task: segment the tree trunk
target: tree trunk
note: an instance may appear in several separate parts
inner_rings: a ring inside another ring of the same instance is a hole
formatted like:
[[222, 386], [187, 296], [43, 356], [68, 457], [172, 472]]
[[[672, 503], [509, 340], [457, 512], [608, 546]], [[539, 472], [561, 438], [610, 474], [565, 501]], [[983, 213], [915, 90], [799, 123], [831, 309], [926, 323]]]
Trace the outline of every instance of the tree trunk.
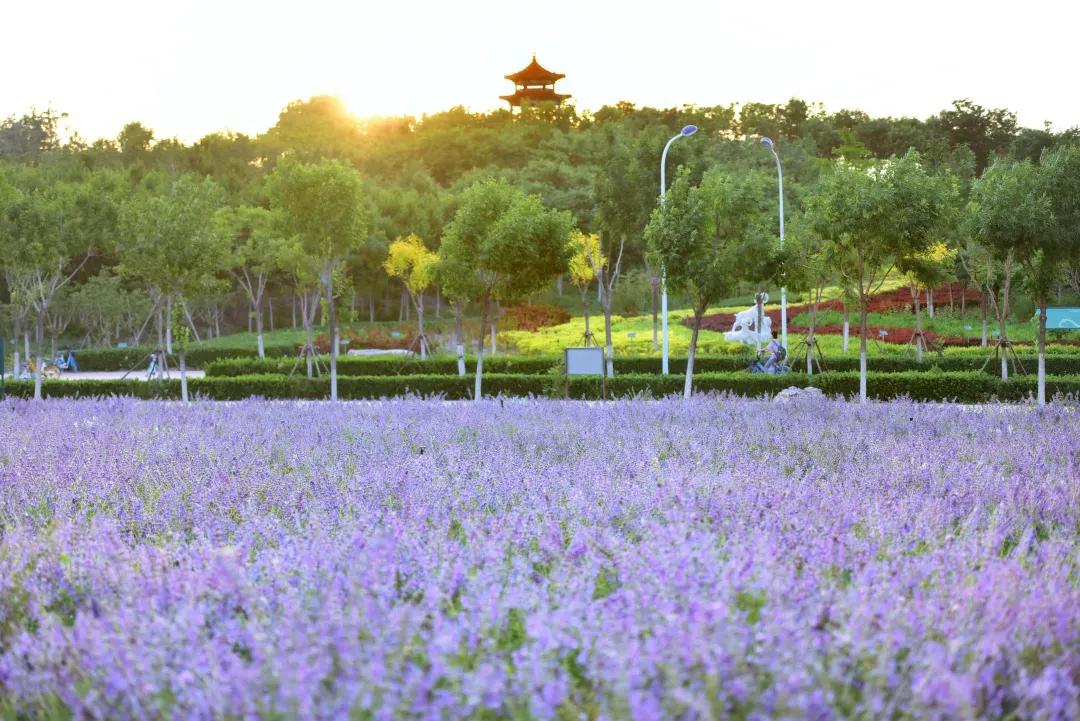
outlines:
[[931, 319], [935, 318], [933, 287], [928, 287], [926, 292], [927, 296], [927, 307], [928, 317]]
[[269, 329], [272, 333], [275, 329], [273, 306], [273, 299], [272, 295], [267, 295], [267, 305], [268, 313]]
[[306, 340], [304, 352], [306, 361], [306, 375], [309, 379], [313, 377], [314, 354], [313, 337], [313, 310], [310, 306], [314, 305], [314, 298], [305, 290], [301, 300], [301, 313], [303, 325], [305, 332]]
[[867, 403], [867, 333], [868, 299], [864, 293], [860, 292], [859, 324], [860, 334], [860, 403]]
[[842, 352], [846, 354], [849, 350], [849, 331], [850, 327], [849, 316], [849, 309], [847, 303], [844, 303], [843, 308], [843, 320], [842, 343]]
[[482, 302], [482, 306], [479, 335], [477, 343], [477, 362], [474, 383], [474, 401], [480, 401], [482, 397], [482, 376], [483, 364], [484, 342], [485, 331], [487, 326], [490, 309], [490, 297], [485, 297]]
[[562, 298], [564, 289], [564, 279], [562, 274], [556, 275], [556, 285], [557, 295]]
[[455, 317], [454, 334], [454, 341], [456, 346], [458, 371], [459, 376], [462, 377], [466, 375], [463, 329], [463, 302], [457, 301], [452, 304]]
[[436, 285], [435, 292], [435, 316], [436, 320], [441, 319], [441, 289]]
[[987, 309], [986, 307], [987, 303], [988, 290], [983, 289], [981, 293], [980, 303], [981, 323], [981, 347], [986, 348], [988, 345], [988, 332]]
[[264, 336], [263, 329], [263, 321], [261, 305], [255, 305], [255, 324], [257, 336], [258, 358], [265, 358]]
[[331, 344], [329, 358], [330, 390], [330, 399], [334, 401], [338, 400], [337, 377], [337, 359], [339, 348], [339, 342], [336, 312], [336, 304], [334, 303], [333, 286], [331, 271], [327, 268], [324, 272], [324, 285], [327, 303], [328, 336]]
[[922, 340], [921, 312], [920, 301], [920, 294], [917, 288], [913, 286], [911, 290], [913, 299], [915, 316], [915, 333], [916, 359], [920, 364], [923, 360], [923, 354], [924, 350]]
[[954, 302], [954, 295], [953, 284], [951, 281], [948, 286], [949, 302], [949, 310], [951, 315], [955, 309]]
[[1046, 404], [1045, 350], [1046, 340], [1047, 306], [1047, 299], [1042, 299], [1039, 306], [1039, 327], [1038, 350], [1038, 358], [1037, 397], [1038, 405], [1042, 406]]
[[189, 404], [188, 385], [186, 362], [186, 350], [181, 348], [178, 355], [181, 386], [181, 399], [184, 404]]
[[291, 295], [291, 328], [295, 330], [297, 326], [296, 317], [296, 313], [297, 305], [296, 300], [296, 295], [295, 290]]
[[1000, 332], [999, 339], [999, 346], [1001, 353], [1001, 381], [1008, 381], [1008, 349], [1007, 330], [1006, 326], [1009, 309], [1010, 288], [1011, 280], [1011, 252], [1005, 265], [1002, 300], [998, 307], [998, 316]]
[[651, 293], [650, 297], [652, 320], [652, 328], [653, 352], [660, 351], [659, 334], [659, 312], [660, 290], [660, 279], [659, 275], [655, 273], [646, 256], [645, 261], [646, 274], [649, 280]]
[[375, 323], [375, 307], [374, 300], [373, 291], [369, 290], [368, 298], [369, 318], [370, 323]]
[[44, 332], [43, 321], [43, 312], [38, 308], [35, 326], [35, 343], [37, 350], [36, 372], [34, 375], [34, 400], [42, 400], [42, 374], [44, 369], [43, 344], [43, 336]]
[[417, 311], [418, 333], [418, 339], [421, 361], [427, 360], [427, 352], [426, 339], [424, 331], [424, 292], [418, 293]]
[[21, 370], [19, 345], [19, 341], [21, 334], [22, 316], [13, 312], [13, 379], [18, 379], [21, 374]]
[[816, 325], [816, 320], [823, 287], [819, 286], [815, 291], [814, 299], [810, 308], [810, 317], [808, 326], [806, 368], [808, 377], [813, 375], [813, 366], [814, 336]]
[[172, 306], [173, 300], [170, 294], [166, 301], [165, 317], [166, 321], [165, 326], [165, 349], [166, 353], [171, 355], [173, 353], [172, 342], [172, 325], [171, 321], [172, 317]]
[[692, 333], [688, 351], [687, 362], [684, 385], [684, 399], [689, 399], [692, 394], [692, 384], [694, 363], [699, 332], [702, 319], [705, 308], [705, 304], [699, 304], [694, 310], [694, 316]]
[[601, 279], [598, 283], [598, 290], [600, 290], [600, 300], [604, 315], [605, 335], [606, 369], [607, 377], [611, 378], [614, 377], [613, 363], [613, 339], [611, 306], [610, 289]]
[[584, 332], [584, 339], [586, 346], [589, 346], [593, 339], [590, 328], [589, 299], [590, 295], [587, 284], [581, 291], [582, 302], [583, 306]]

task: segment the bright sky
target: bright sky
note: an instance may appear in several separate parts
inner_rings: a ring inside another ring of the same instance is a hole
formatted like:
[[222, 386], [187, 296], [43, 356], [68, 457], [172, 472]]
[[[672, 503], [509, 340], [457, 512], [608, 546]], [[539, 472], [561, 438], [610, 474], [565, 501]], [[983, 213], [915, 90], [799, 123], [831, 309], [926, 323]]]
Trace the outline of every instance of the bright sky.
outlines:
[[462, 104], [476, 111], [497, 108], [513, 86], [502, 77], [527, 65], [533, 52], [547, 69], [567, 74], [557, 89], [572, 94], [579, 109], [593, 109], [623, 99], [650, 106], [713, 105], [742, 101], [785, 102], [790, 96], [823, 103], [827, 109], [860, 108], [874, 115], [929, 116], [960, 97], [1017, 111], [1021, 124], [1038, 127], [1048, 119], [1060, 130], [1080, 123], [1075, 46], [1080, 7], [1074, 0], [773, 0], [769, 3], [721, 0], [638, 1], [628, 0], [395, 0], [387, 2], [300, 0], [55, 0], [4, 4], [1, 51], [0, 118], [48, 105], [69, 113], [68, 124], [87, 138], [114, 137], [126, 121], [140, 120], [160, 137], [176, 136], [188, 142], [222, 128], [255, 134], [271, 126], [287, 102], [317, 94], [338, 94], [357, 115], [417, 115]]

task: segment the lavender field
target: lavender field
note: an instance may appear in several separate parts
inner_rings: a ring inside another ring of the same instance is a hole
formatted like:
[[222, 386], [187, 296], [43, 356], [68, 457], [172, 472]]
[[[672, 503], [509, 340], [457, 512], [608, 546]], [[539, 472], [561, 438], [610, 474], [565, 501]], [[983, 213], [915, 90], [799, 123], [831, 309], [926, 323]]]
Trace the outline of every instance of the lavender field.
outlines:
[[446, 404], [412, 401], [344, 405], [254, 402], [184, 406], [131, 401], [6, 403], [0, 411], [0, 719], [1077, 719], [1080, 708], [1080, 424], [1068, 409], [978, 409], [910, 404], [770, 403], [698, 397], [694, 400], [587, 404], [529, 401]]

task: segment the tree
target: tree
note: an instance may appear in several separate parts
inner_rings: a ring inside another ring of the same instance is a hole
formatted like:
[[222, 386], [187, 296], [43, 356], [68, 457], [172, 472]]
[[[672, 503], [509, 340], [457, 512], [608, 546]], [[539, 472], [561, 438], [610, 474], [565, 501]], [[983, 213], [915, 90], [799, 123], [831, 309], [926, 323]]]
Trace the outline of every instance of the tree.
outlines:
[[337, 400], [337, 360], [339, 352], [339, 332], [337, 321], [334, 275], [340, 273], [349, 254], [364, 242], [368, 221], [360, 177], [353, 168], [335, 160], [324, 160], [314, 165], [287, 161], [279, 164], [270, 178], [269, 189], [273, 208], [279, 212], [286, 235], [297, 239], [301, 249], [317, 261], [319, 276], [327, 306], [328, 334], [331, 340], [330, 357], [330, 394], [332, 400]]
[[1048, 221], [1049, 226], [1034, 238], [1034, 243], [1020, 259], [1025, 273], [1024, 287], [1038, 306], [1039, 318], [1037, 402], [1042, 406], [1046, 401], [1045, 376], [1045, 355], [1047, 310], [1048, 302], [1070, 265], [1080, 259], [1080, 147], [1073, 145], [1043, 153], [1037, 179], [1038, 185], [1037, 191], [1045, 194], [1049, 201], [1050, 215], [1048, 220], [1039, 211], [1032, 220], [1037, 223]]
[[[214, 222], [215, 214], [224, 202], [224, 192], [213, 180], [184, 175], [177, 179], [161, 194], [142, 193], [129, 200], [120, 209], [120, 227], [124, 238], [120, 268], [123, 275], [140, 280], [151, 292], [156, 304], [159, 321], [159, 343], [161, 338], [161, 325], [165, 323], [166, 353], [172, 353], [173, 330], [185, 307], [185, 299], [199, 295], [219, 285], [216, 275], [229, 268], [229, 247], [218, 234]], [[187, 402], [186, 351], [186, 331], [178, 347], [182, 397]]]
[[402, 281], [417, 312], [419, 349], [421, 360], [427, 360], [428, 346], [424, 328], [424, 294], [433, 282], [435, 265], [438, 259], [438, 255], [426, 247], [421, 239], [415, 235], [397, 238], [389, 247], [388, 255], [383, 267], [389, 275]]
[[603, 254], [598, 236], [594, 234], [588, 234], [577, 231], [571, 234], [570, 241], [568, 268], [571, 281], [580, 291], [583, 305], [584, 325], [584, 336], [587, 344], [593, 341], [593, 335], [590, 328], [589, 302], [590, 296], [589, 289], [593, 280], [597, 277], [597, 269], [601, 269], [606, 266], [606, 259]]
[[967, 99], [953, 101], [951, 109], [942, 110], [939, 114], [928, 121], [929, 129], [945, 138], [951, 147], [966, 145], [975, 155], [976, 173], [981, 174], [990, 163], [993, 155], [1007, 152], [1016, 134], [1017, 122], [1015, 113], [1004, 109], [987, 109]]
[[568, 238], [574, 223], [569, 213], [547, 209], [536, 196], [527, 196], [503, 180], [478, 181], [463, 192], [457, 212], [444, 230], [436, 272], [440, 283], [449, 297], [460, 302], [477, 302], [481, 308], [481, 322], [477, 345], [477, 364], [474, 399], [481, 399], [484, 339], [494, 300], [507, 301], [520, 298], [538, 290], [566, 268]]
[[[663, 134], [646, 134], [631, 143], [622, 140], [612, 127], [604, 135], [603, 159], [595, 177], [593, 191], [596, 207], [595, 219], [601, 234], [604, 263], [594, 269], [600, 292], [600, 301], [604, 316], [608, 375], [613, 376], [612, 304], [615, 288], [621, 273], [628, 241], [632, 243], [642, 240], [644, 231], [659, 194], [657, 176], [660, 151], [666, 140]], [[643, 252], [652, 290], [652, 305], [654, 348], [657, 343], [657, 307], [660, 277], [656, 269], [648, 266], [648, 254]], [[676, 144], [672, 151], [676, 162], [684, 144]]]
[[704, 313], [711, 302], [732, 292], [739, 281], [756, 281], [768, 276], [773, 264], [773, 236], [767, 228], [771, 227], [771, 177], [758, 173], [734, 175], [719, 168], [708, 172], [698, 187], [692, 185], [689, 171], [683, 167], [668, 194], [665, 204], [654, 211], [646, 230], [646, 240], [656, 261], [663, 263], [670, 286], [689, 294], [692, 300], [693, 322], [684, 387], [684, 397], [690, 398], [696, 346]]
[[921, 297], [923, 292], [929, 292], [947, 278], [956, 258], [956, 251], [943, 241], [938, 240], [928, 247], [903, 256], [898, 259], [897, 265], [909, 288], [912, 299], [915, 318], [915, 328], [914, 335], [917, 362], [922, 362], [925, 349], [925, 338], [922, 328]]
[[826, 284], [835, 279], [837, 259], [831, 254], [831, 248], [815, 230], [805, 216], [797, 216], [791, 224], [787, 235], [785, 248], [778, 262], [786, 269], [786, 280], [789, 289], [805, 293], [809, 298], [809, 318], [807, 325], [806, 350], [806, 370], [808, 375], [813, 375], [813, 359], [815, 347], [815, 332], [819, 307]]
[[[35, 339], [39, 370], [44, 364], [45, 326], [51, 306], [58, 293], [77, 275], [94, 251], [109, 241], [116, 223], [116, 209], [107, 191], [91, 178], [85, 183], [51, 182], [50, 178], [40, 178], [41, 185], [15, 192], [4, 208], [2, 237], [10, 244], [4, 253], [10, 286], [35, 313]], [[41, 398], [41, 377], [39, 372], [35, 377], [35, 398]]]
[[258, 207], [240, 206], [221, 208], [215, 216], [214, 221], [217, 232], [229, 245], [230, 255], [230, 273], [241, 287], [248, 299], [250, 310], [254, 317], [259, 358], [265, 357], [263, 327], [263, 300], [268, 279], [278, 268], [280, 236], [278, 232], [281, 223], [268, 209]]
[[814, 230], [822, 236], [838, 258], [845, 259], [838, 270], [855, 291], [859, 309], [860, 347], [860, 402], [866, 402], [867, 360], [867, 312], [869, 299], [899, 259], [926, 250], [932, 239], [932, 232], [940, 221], [950, 194], [949, 184], [925, 171], [916, 152], [910, 153], [865, 170], [839, 162], [822, 179], [817, 189], [807, 200], [807, 212], [812, 221]]
[[[1001, 299], [993, 298], [1000, 329], [998, 347], [1001, 357], [1001, 379], [1008, 380], [1008, 355], [1011, 345], [1007, 335], [1007, 323], [1011, 287], [1018, 265], [1035, 263], [1041, 266], [1053, 259], [1040, 257], [1045, 235], [1051, 230], [1053, 216], [1049, 197], [1043, 191], [1038, 167], [1029, 161], [998, 160], [973, 185], [970, 221], [972, 235], [985, 248], [988, 259], [996, 265], [1000, 281]], [[1046, 278], [1029, 278], [1040, 285]], [[1041, 276], [1046, 267], [1041, 267], [1036, 275]]]

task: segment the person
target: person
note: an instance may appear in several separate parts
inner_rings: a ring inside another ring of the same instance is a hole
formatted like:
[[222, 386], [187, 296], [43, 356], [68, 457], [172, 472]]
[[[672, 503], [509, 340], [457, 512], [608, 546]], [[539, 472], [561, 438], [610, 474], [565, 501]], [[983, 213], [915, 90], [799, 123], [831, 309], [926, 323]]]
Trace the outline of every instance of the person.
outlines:
[[786, 358], [786, 352], [781, 343], [778, 337], [778, 332], [774, 330], [772, 333], [772, 339], [766, 349], [770, 354], [764, 365], [764, 371], [770, 373], [775, 372], [775, 366]]

